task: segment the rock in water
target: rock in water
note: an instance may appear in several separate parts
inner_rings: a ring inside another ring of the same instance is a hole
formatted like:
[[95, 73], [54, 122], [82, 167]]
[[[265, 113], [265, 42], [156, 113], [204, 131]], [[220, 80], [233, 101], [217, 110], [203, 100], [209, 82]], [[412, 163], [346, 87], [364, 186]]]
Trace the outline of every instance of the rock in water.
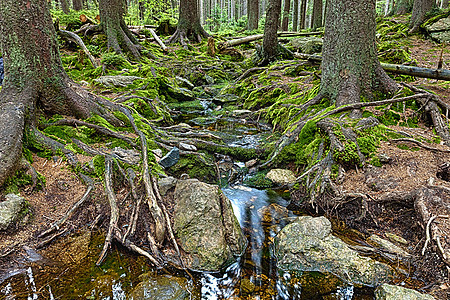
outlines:
[[422, 294], [414, 290], [392, 285], [387, 284], [383, 284], [376, 289], [375, 294], [375, 300], [400, 300], [402, 299], [407, 300], [434, 300], [435, 298], [430, 295]]
[[285, 169], [272, 169], [267, 173], [266, 178], [272, 181], [274, 184], [282, 186], [283, 185], [294, 184], [296, 181], [296, 177], [295, 177], [293, 172], [289, 170]]
[[5, 230], [11, 225], [18, 220], [20, 215], [25, 207], [25, 199], [15, 194], [8, 194], [5, 201], [0, 202], [0, 230]]
[[187, 279], [182, 277], [178, 277], [167, 275], [160, 275], [162, 276], [151, 277], [138, 284], [132, 291], [128, 296], [127, 299], [134, 300], [186, 300], [190, 299], [191, 292], [190, 292], [188, 287], [189, 285]]
[[185, 180], [178, 180], [175, 188], [174, 197], [175, 206], [174, 209], [174, 230], [176, 235], [180, 242], [181, 247], [187, 255], [182, 258], [189, 269], [204, 271], [218, 271], [235, 261], [236, 257], [242, 254], [246, 245], [246, 241], [241, 230], [239, 223], [233, 212], [231, 203], [227, 197], [219, 190], [218, 186], [204, 183], [196, 179], [189, 179]]
[[331, 224], [329, 220], [324, 217], [315, 218], [308, 216], [299, 217], [292, 223], [283, 228], [276, 237], [275, 242], [275, 254], [278, 260], [278, 266], [281, 270], [291, 272], [317, 271], [323, 273], [328, 272], [334, 274], [344, 281], [353, 284], [359, 284], [369, 286], [375, 286], [388, 281], [392, 278], [392, 271], [389, 266], [373, 260], [370, 258], [361, 256], [355, 251], [349, 248], [346, 243], [331, 234]]
[[160, 159], [159, 164], [165, 168], [168, 168], [176, 164], [178, 161], [180, 157], [179, 150], [177, 147], [173, 147], [165, 156]]

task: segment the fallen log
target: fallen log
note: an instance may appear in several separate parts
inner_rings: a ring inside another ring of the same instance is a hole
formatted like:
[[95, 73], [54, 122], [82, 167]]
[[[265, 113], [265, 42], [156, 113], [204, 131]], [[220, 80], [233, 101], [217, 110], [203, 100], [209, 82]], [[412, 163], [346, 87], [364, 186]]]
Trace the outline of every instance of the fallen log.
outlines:
[[[224, 49], [228, 47], [231, 47], [258, 40], [263, 38], [265, 34], [256, 34], [258, 35], [253, 35], [235, 39], [224, 42], [219, 44], [218, 47], [219, 50]], [[303, 36], [307, 36], [323, 34], [323, 32], [310, 32], [306, 33], [286, 32], [279, 32], [276, 34], [280, 37], [288, 37]]]
[[[425, 78], [450, 81], [450, 70], [444, 69], [438, 69], [424, 68], [412, 66], [392, 64], [385, 63], [381, 63], [382, 68], [386, 71], [392, 73], [398, 74], [407, 75], [418, 77]], [[294, 57], [301, 59], [304, 59], [316, 62], [322, 62], [322, 57], [317, 55], [313, 55], [301, 53], [294, 53]]]
[[84, 52], [88, 57], [94, 67], [94, 68], [98, 68], [99, 64], [89, 51], [80, 37], [76, 34], [72, 32], [61, 29], [57, 31], [61, 36], [77, 44]]
[[148, 29], [149, 31], [152, 35], [158, 44], [162, 49], [165, 52], [167, 52], [167, 47], [158, 36], [154, 30], [152, 29]]

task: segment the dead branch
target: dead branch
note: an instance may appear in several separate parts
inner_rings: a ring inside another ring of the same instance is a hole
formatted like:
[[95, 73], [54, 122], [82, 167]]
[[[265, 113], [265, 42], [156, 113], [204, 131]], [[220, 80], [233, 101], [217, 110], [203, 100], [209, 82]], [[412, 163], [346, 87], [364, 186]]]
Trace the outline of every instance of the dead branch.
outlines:
[[152, 35], [158, 44], [162, 49], [165, 52], [167, 52], [168, 47], [166, 46], [158, 36], [154, 30], [152, 29], [148, 29], [149, 31]]
[[429, 146], [419, 141], [413, 139], [407, 138], [401, 138], [397, 139], [389, 140], [392, 142], [409, 142], [414, 143], [423, 148], [432, 151], [437, 152], [441, 152], [450, 153], [450, 150], [448, 149], [441, 149]]
[[88, 57], [95, 69], [96, 68], [100, 66], [100, 65], [92, 55], [85, 45], [82, 39], [76, 34], [72, 32], [60, 29], [58, 32], [61, 36], [77, 44], [84, 52]]

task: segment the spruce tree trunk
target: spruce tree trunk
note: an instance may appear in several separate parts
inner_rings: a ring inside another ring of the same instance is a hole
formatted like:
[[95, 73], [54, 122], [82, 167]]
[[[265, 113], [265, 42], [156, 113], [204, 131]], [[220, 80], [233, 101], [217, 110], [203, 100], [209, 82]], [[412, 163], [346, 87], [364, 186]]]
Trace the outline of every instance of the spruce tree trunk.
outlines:
[[299, 5], [299, 0], [293, 0], [293, 29], [292, 29], [295, 33], [298, 29], [298, 23]]
[[311, 28], [314, 30], [323, 26], [322, 15], [323, 8], [322, 5], [322, 0], [313, 0], [313, 12], [311, 22]]
[[247, 6], [248, 26], [248, 30], [253, 30], [258, 29], [259, 15], [259, 0], [247, 0]]
[[[50, 114], [54, 113], [84, 118], [89, 117], [92, 111], [100, 114], [102, 110], [94, 100], [95, 96], [88, 93], [72, 81], [67, 75], [62, 66], [56, 34], [47, 5], [47, 0], [0, 0], [0, 26], [1, 46], [5, 69], [5, 77], [0, 95], [0, 186], [4, 183], [5, 179], [14, 172], [22, 153], [22, 140], [24, 129], [35, 126], [35, 111], [37, 107]], [[26, 18], [27, 22], [23, 22]]]
[[99, 9], [102, 29], [107, 36], [108, 48], [113, 50], [118, 53], [122, 53], [122, 48], [130, 51], [133, 56], [138, 59], [141, 57], [139, 53], [140, 47], [136, 39], [130, 31], [124, 21], [123, 16], [125, 12], [124, 7], [124, 0], [99, 0]]
[[83, 4], [82, 0], [73, 0], [73, 8], [75, 11], [79, 11], [82, 10], [83, 6]]
[[435, 0], [414, 0], [414, 1], [411, 18], [409, 27], [410, 29], [410, 33], [414, 33], [418, 31], [421, 25], [425, 19], [427, 13], [432, 9], [435, 4]]
[[306, 8], [307, 0], [301, 0], [300, 11], [300, 20], [299, 27], [300, 25], [300, 30], [306, 28]]
[[337, 107], [345, 104], [356, 103], [360, 101], [361, 96], [371, 98], [373, 92], [378, 91], [385, 93], [396, 91], [396, 84], [382, 69], [377, 57], [375, 38], [376, 29], [375, 16], [375, 0], [341, 0], [339, 1], [328, 1], [324, 39], [323, 52], [321, 94], [331, 99]]
[[188, 39], [197, 42], [201, 42], [202, 38], [211, 36], [203, 29], [200, 20], [198, 10], [197, 0], [180, 0], [179, 12], [179, 16], [177, 28], [176, 32], [172, 36], [167, 43], [179, 42], [186, 47], [186, 43], [185, 40]]
[[281, 29], [283, 30], [281, 31], [288, 31], [289, 21], [289, 17], [291, 1], [289, 0], [285, 0], [284, 5], [283, 17]]
[[263, 62], [260, 64], [265, 64], [275, 59], [278, 51], [278, 40], [277, 33], [280, 16], [281, 10], [281, 0], [270, 0], [268, 6], [266, 15], [266, 19], [264, 31], [263, 46]]
[[60, 0], [61, 6], [62, 11], [66, 14], [69, 14], [70, 12], [70, 10], [68, 0]]

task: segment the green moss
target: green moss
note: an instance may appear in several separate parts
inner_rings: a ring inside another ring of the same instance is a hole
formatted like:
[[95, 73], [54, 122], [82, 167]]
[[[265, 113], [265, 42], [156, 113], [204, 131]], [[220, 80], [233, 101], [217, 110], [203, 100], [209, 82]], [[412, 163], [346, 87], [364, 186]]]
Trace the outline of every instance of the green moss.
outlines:
[[379, 157], [376, 156], [372, 158], [369, 162], [369, 164], [370, 164], [376, 167], [381, 167], [382, 165], [381, 161], [380, 161]]
[[344, 144], [344, 150], [342, 151], [336, 151], [333, 153], [333, 157], [334, 161], [341, 164], [345, 166], [349, 166], [360, 165], [360, 158], [357, 152], [357, 147], [356, 143], [352, 142], [347, 142], [349, 143]]
[[105, 169], [105, 160], [104, 156], [100, 155], [96, 155], [93, 159], [94, 170], [95, 174], [98, 178], [102, 178], [104, 177]]
[[273, 185], [272, 181], [266, 178], [266, 176], [269, 171], [270, 170], [266, 170], [264, 171], [258, 172], [254, 175], [250, 177], [248, 177], [244, 180], [244, 184], [251, 187], [258, 188], [268, 188], [273, 187]]
[[[198, 178], [199, 180], [211, 183], [217, 183], [217, 176], [215, 166], [207, 161], [202, 160], [198, 156], [194, 155], [187, 155], [182, 157], [181, 157], [179, 161], [169, 169], [178, 177], [184, 173], [188, 174], [192, 178]], [[212, 160], [211, 156], [204, 157], [208, 160]]]

